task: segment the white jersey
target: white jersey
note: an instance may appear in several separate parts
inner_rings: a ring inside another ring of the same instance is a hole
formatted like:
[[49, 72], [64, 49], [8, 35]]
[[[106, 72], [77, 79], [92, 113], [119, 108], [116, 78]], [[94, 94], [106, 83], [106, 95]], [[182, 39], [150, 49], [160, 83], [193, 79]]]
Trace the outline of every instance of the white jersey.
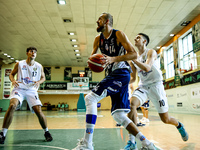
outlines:
[[[159, 82], [163, 80], [162, 73], [160, 69], [160, 64], [158, 59], [156, 59], [153, 64], [150, 71], [148, 72], [146, 72], [140, 69], [137, 65], [133, 63], [136, 68], [138, 72], [138, 75], [140, 79], [139, 84], [139, 86], [152, 84], [158, 82]], [[137, 59], [139, 62], [145, 63], [147, 59], [147, 54], [150, 49], [148, 49], [144, 51], [145, 52], [141, 54]]]
[[39, 81], [41, 78], [41, 73], [42, 65], [40, 63], [36, 62], [35, 62], [33, 66], [29, 66], [26, 62], [26, 60], [21, 60], [23, 61], [19, 61], [17, 77], [17, 81], [22, 82], [20, 83], [19, 84], [19, 88], [25, 89], [29, 89], [36, 88], [33, 86], [34, 82], [35, 81]]

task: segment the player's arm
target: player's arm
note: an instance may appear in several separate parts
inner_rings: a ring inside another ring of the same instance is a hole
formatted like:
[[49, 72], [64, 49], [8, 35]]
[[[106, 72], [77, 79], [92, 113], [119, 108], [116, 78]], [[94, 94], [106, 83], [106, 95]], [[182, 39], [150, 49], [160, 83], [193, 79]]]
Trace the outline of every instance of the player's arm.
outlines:
[[152, 66], [154, 62], [157, 58], [157, 54], [155, 50], [152, 49], [148, 51], [147, 55], [147, 59], [145, 63], [140, 62], [137, 60], [133, 60], [133, 61], [138, 67], [146, 72], [149, 72], [150, 71]]
[[93, 49], [91, 55], [98, 53], [97, 52], [99, 47], [100, 35], [98, 35], [97, 37], [96, 35], [93, 45]]
[[136, 78], [136, 69], [133, 63], [132, 62], [131, 60], [129, 63], [131, 67], [132, 71], [132, 73], [130, 73], [130, 79], [129, 84], [133, 84], [131, 83], [135, 82]]
[[41, 77], [39, 81], [38, 80], [39, 84], [40, 84], [44, 82], [46, 80], [45, 75], [43, 68], [42, 66], [41, 69]]
[[35, 82], [34, 85], [36, 88], [39, 88], [40, 84], [41, 84], [46, 80], [45, 75], [43, 68], [42, 66], [41, 68], [41, 77], [39, 81], [33, 81]]
[[14, 79], [14, 77], [17, 73], [18, 72], [18, 68], [19, 62], [17, 62], [14, 67], [14, 68], [11, 73], [10, 72], [9, 78], [12, 83], [13, 86], [15, 87], [19, 86], [18, 82]]
[[122, 44], [122, 45], [125, 49], [127, 53], [124, 55], [113, 57], [111, 57], [105, 56], [108, 57], [107, 60], [110, 64], [114, 62], [126, 61], [130, 60], [135, 59], [137, 58], [137, 54], [133, 46], [126, 35], [121, 31], [118, 31], [116, 32], [117, 42]]

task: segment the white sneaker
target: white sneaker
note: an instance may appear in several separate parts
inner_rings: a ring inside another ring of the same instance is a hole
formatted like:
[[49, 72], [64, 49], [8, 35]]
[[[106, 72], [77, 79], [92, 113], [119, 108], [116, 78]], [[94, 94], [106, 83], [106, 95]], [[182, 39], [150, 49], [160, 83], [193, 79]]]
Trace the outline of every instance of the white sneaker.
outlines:
[[146, 123], [146, 118], [144, 117], [139, 121], [144, 124]]
[[82, 139], [80, 140], [79, 141], [77, 144], [77, 148], [76, 146], [74, 149], [71, 150], [94, 150], [94, 148], [92, 144], [93, 143], [88, 143], [85, 141], [83, 140], [85, 139]]
[[150, 122], [148, 118], [146, 118], [146, 123], [149, 123]]
[[153, 143], [151, 142], [148, 146], [144, 146], [140, 149], [143, 150], [157, 150], [157, 149]]

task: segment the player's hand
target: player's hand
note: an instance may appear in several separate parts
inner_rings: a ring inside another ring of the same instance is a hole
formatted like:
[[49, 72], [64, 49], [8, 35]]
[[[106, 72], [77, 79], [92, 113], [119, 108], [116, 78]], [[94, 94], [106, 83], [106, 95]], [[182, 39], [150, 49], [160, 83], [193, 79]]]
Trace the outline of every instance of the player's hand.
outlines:
[[112, 64], [114, 61], [114, 57], [110, 57], [104, 54], [103, 53], [104, 58], [100, 58], [106, 60], [106, 65]]
[[36, 89], [39, 88], [40, 84], [38, 81], [32, 81], [35, 83], [33, 85]]
[[13, 81], [12, 84], [12, 86], [17, 87], [19, 86], [18, 82], [19, 83], [18, 81]]

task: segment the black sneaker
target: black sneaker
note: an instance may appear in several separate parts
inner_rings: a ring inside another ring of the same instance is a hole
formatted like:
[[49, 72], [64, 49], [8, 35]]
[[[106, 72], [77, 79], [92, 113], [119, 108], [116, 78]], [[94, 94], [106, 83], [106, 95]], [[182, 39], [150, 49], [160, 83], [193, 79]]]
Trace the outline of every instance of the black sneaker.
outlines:
[[140, 122], [138, 123], [137, 124], [138, 127], [143, 126], [144, 126], [146, 125]]
[[44, 135], [46, 139], [47, 142], [49, 142], [53, 140], [53, 139], [50, 133], [48, 132], [50, 131], [46, 131]]
[[6, 138], [3, 134], [3, 132], [0, 132], [0, 144], [4, 144], [5, 138]]

